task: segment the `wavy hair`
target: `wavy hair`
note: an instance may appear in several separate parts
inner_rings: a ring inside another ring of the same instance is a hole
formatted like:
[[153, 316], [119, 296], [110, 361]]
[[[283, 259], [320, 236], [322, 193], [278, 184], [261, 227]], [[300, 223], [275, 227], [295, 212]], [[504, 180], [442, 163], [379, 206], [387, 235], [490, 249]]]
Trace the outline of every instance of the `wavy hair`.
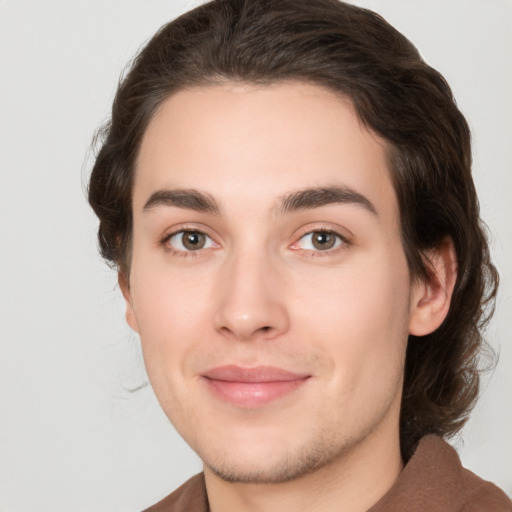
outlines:
[[399, 206], [403, 244], [412, 278], [431, 279], [430, 270], [424, 257], [425, 251], [435, 249], [448, 237], [452, 240], [457, 254], [458, 272], [450, 310], [443, 324], [434, 332], [421, 338], [410, 336], [408, 342], [400, 424], [401, 453], [407, 461], [421, 437], [429, 433], [451, 436], [462, 427], [478, 395], [479, 381], [478, 357], [484, 343], [482, 332], [492, 313], [498, 280], [497, 272], [490, 260], [488, 244], [479, 213], [479, 205], [471, 173], [471, 145], [468, 124], [457, 107], [450, 89], [441, 74], [425, 63], [412, 43], [374, 12], [335, 0], [213, 0], [190, 11], [161, 28], [135, 58], [128, 73], [121, 81], [113, 104], [111, 120], [99, 133], [99, 149], [89, 183], [89, 202], [99, 218], [99, 243], [102, 255], [123, 273], [129, 276], [132, 221], [132, 190], [136, 159], [143, 134], [159, 105], [174, 92], [185, 87], [204, 86], [230, 81], [265, 84], [294, 80], [318, 84], [351, 99], [362, 122], [388, 142], [391, 173]]

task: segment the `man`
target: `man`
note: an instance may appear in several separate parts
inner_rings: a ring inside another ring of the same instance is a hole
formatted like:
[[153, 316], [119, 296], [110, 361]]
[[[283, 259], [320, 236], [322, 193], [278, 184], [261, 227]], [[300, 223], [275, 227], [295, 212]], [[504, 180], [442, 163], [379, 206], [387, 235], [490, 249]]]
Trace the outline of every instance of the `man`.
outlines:
[[90, 201], [100, 220], [99, 240], [104, 256], [117, 265], [130, 326], [140, 335], [147, 372], [154, 390], [169, 419], [203, 461], [205, 471], [149, 510], [271, 511], [276, 510], [512, 510], [512, 505], [502, 491], [462, 468], [454, 451], [441, 438], [462, 428], [478, 392], [477, 352], [482, 342], [480, 331], [496, 292], [497, 277], [479, 221], [478, 204], [470, 170], [471, 154], [468, 127], [441, 75], [424, 63], [412, 44], [376, 14], [335, 0], [302, 1], [220, 0], [200, 6], [162, 28], [142, 51], [117, 92], [112, 117], [90, 179]]

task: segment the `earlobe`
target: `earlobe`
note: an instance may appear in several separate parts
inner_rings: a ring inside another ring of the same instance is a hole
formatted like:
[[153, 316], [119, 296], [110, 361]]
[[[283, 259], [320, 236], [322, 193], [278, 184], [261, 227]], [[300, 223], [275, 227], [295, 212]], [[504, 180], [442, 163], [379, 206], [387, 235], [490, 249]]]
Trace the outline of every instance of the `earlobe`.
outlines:
[[139, 332], [138, 324], [133, 308], [131, 293], [129, 282], [127, 278], [124, 273], [119, 271], [118, 274], [118, 283], [121, 290], [123, 294], [126, 304], [126, 310], [125, 314], [126, 320], [128, 324], [135, 332]]
[[457, 261], [456, 254], [452, 240], [448, 238], [443, 241], [441, 245], [425, 254], [426, 263], [430, 270], [430, 277], [426, 280], [419, 279], [412, 286], [411, 308], [410, 312], [409, 333], [416, 336], [424, 336], [434, 331], [442, 324], [448, 313], [457, 276]]

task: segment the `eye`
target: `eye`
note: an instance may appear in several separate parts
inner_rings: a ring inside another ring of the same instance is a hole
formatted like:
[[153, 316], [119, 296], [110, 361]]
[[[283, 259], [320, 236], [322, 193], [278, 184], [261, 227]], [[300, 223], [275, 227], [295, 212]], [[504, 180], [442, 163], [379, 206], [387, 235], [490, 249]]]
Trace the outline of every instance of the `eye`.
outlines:
[[174, 250], [187, 252], [192, 251], [196, 251], [209, 248], [214, 247], [214, 242], [209, 236], [202, 232], [190, 230], [185, 230], [172, 234], [167, 240], [167, 244], [171, 246]]
[[342, 236], [333, 231], [323, 230], [317, 230], [306, 234], [300, 238], [293, 248], [298, 248], [303, 250], [318, 251], [328, 251], [340, 247], [345, 241]]

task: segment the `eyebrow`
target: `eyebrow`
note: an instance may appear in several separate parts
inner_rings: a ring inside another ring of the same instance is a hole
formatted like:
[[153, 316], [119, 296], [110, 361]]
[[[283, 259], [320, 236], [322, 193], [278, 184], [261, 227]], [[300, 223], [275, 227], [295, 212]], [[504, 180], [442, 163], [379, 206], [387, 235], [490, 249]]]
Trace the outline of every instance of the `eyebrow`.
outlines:
[[356, 191], [348, 187], [342, 186], [328, 186], [326, 187], [318, 187], [299, 190], [286, 195], [281, 200], [281, 212], [285, 213], [309, 209], [313, 209], [332, 204], [340, 203], [345, 204], [354, 204], [362, 207], [377, 216], [377, 211], [374, 205], [368, 198]]
[[153, 193], [145, 204], [143, 209], [145, 212], [161, 206], [170, 206], [202, 212], [210, 213], [218, 215], [220, 212], [220, 206], [212, 196], [194, 189], [171, 189], [169, 190], [160, 190]]
[[[289, 213], [302, 210], [313, 209], [332, 204], [356, 204], [377, 216], [377, 210], [370, 200], [363, 195], [348, 187], [340, 186], [328, 186], [302, 189], [287, 194], [280, 199], [278, 209], [283, 213]], [[161, 206], [175, 207], [219, 215], [221, 211], [219, 204], [212, 195], [193, 189], [167, 189], [154, 192], [144, 205], [143, 210], [147, 212]]]

